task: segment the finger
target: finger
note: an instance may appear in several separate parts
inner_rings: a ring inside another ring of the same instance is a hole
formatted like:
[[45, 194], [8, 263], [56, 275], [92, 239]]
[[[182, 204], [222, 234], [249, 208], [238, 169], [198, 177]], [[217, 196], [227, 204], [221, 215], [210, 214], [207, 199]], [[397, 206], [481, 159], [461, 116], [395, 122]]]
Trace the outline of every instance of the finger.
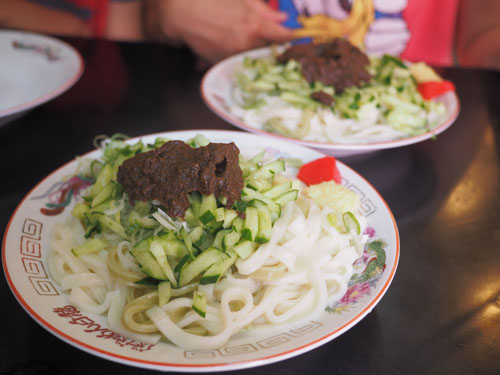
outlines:
[[253, 39], [250, 41], [240, 41], [237, 43], [225, 43], [215, 42], [208, 38], [202, 36], [192, 37], [186, 37], [186, 42], [189, 46], [191, 50], [211, 63], [215, 63], [236, 53], [242, 52], [246, 50], [265, 46], [267, 43], [261, 39]]
[[273, 22], [261, 22], [261, 26], [259, 29], [259, 38], [263, 39], [269, 42], [274, 42], [281, 43], [290, 41], [296, 38], [293, 30], [282, 26], [280, 24]]
[[262, 17], [275, 22], [281, 22], [285, 21], [288, 17], [288, 13], [280, 11], [275, 10], [261, 0], [248, 0], [249, 6], [254, 10]]

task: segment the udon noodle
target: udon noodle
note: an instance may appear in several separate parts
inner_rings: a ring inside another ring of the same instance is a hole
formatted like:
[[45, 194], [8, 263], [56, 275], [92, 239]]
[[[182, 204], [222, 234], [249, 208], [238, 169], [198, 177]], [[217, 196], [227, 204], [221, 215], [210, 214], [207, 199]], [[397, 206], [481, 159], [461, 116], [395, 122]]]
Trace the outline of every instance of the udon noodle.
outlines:
[[[157, 343], [163, 336], [175, 345], [193, 350], [218, 348], [226, 344], [233, 335], [249, 330], [289, 327], [320, 315], [327, 306], [340, 300], [346, 292], [349, 280], [353, 274], [353, 262], [362, 255], [366, 238], [363, 234], [367, 221], [360, 213], [355, 214], [362, 230], [339, 230], [330, 220], [333, 208], [319, 206], [302, 191], [297, 200], [287, 203], [274, 224], [270, 241], [261, 245], [246, 259], [238, 259], [218, 282], [205, 285], [194, 282], [179, 288], [172, 288], [169, 303], [159, 306], [158, 288], [138, 282], [146, 277], [130, 252], [137, 238], [126, 240], [111, 232], [105, 231], [98, 235], [106, 240], [107, 246], [99, 252], [75, 256], [72, 249], [86, 241], [82, 224], [73, 217], [63, 224], [54, 226], [48, 260], [50, 273], [61, 289], [69, 294], [69, 302], [83, 311], [94, 314], [105, 314], [110, 328], [127, 337], [149, 343]], [[202, 291], [207, 297], [206, 316], [202, 317], [192, 309], [194, 290]], [[107, 211], [108, 215], [117, 215], [122, 202], [118, 202], [115, 210]]]

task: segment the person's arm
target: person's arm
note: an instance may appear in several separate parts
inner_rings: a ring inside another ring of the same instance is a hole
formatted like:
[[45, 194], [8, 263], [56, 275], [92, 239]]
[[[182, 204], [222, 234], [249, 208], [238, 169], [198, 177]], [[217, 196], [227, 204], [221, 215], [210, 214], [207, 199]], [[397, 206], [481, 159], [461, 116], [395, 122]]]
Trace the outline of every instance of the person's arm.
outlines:
[[461, 0], [459, 8], [457, 27], [457, 35], [456, 46], [458, 61], [461, 66], [477, 66], [487, 68], [500, 69], [500, 0]]
[[67, 12], [48, 8], [38, 4], [23, 0], [0, 0], [0, 27], [28, 30], [36, 32], [51, 34], [64, 35], [90, 36], [91, 32], [86, 23], [74, 15]]
[[[68, 11], [49, 6], [50, 2], [40, 2], [25, 0], [0, 0], [0, 27], [26, 30], [54, 35], [88, 37], [92, 36], [93, 31], [86, 20]], [[107, 17], [103, 31], [103, 37], [116, 40], [143, 40], [142, 17], [142, 0], [136, 0], [118, 1], [110, 0], [107, 11]]]
[[143, 24], [143, 0], [110, 0], [109, 4], [107, 25], [105, 37], [114, 40], [127, 40], [129, 41], [144, 40]]
[[145, 0], [145, 27], [148, 36], [154, 39], [186, 44], [197, 54], [213, 62], [238, 52], [262, 46], [271, 43], [282, 43], [293, 39], [293, 32], [279, 24], [286, 19], [287, 15], [272, 9], [263, 0], [189, 0]]
[[[286, 19], [287, 15], [271, 8], [262, 0], [109, 0], [106, 23], [99, 34], [106, 38], [118, 40], [142, 40], [146, 39], [177, 44], [185, 44], [201, 57], [213, 62], [238, 52], [266, 45], [270, 43], [280, 43], [292, 40], [294, 36], [290, 29], [283, 27], [280, 23]], [[92, 36], [93, 31], [85, 21], [70, 13], [23, 0], [0, 0], [0, 26], [35, 31], [49, 34], [79, 36]]]

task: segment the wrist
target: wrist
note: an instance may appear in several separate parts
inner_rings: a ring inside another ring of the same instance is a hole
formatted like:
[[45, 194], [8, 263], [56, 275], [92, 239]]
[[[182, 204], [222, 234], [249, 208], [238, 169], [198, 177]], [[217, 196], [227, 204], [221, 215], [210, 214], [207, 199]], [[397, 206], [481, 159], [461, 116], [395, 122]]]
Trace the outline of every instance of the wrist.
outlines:
[[172, 3], [170, 0], [143, 0], [143, 7], [142, 11], [143, 19], [143, 31], [145, 39], [169, 44], [180, 45], [182, 42], [180, 35], [175, 31], [175, 27], [169, 22], [168, 17]]

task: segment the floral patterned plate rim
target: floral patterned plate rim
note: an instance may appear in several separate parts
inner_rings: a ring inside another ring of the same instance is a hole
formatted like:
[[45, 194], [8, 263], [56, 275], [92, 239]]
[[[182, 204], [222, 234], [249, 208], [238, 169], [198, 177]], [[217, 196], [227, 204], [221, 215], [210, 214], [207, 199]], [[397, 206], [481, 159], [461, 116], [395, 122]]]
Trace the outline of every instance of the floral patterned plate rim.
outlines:
[[367, 153], [385, 149], [400, 147], [420, 142], [434, 137], [446, 130], [454, 123], [460, 111], [460, 102], [455, 92], [448, 92], [435, 99], [444, 103], [448, 115], [436, 126], [424, 134], [388, 141], [364, 143], [337, 143], [310, 141], [293, 138], [269, 132], [249, 125], [232, 113], [227, 103], [230, 92], [235, 83], [234, 76], [235, 68], [240, 65], [245, 57], [257, 58], [271, 55], [272, 47], [264, 47], [241, 53], [227, 58], [219, 62], [210, 68], [203, 77], [200, 88], [202, 98], [208, 107], [218, 116], [238, 128], [252, 133], [269, 136], [279, 140], [286, 140], [303, 146], [315, 148], [321, 152], [339, 157], [345, 157]]
[[[84, 313], [69, 304], [68, 297], [51, 278], [45, 261], [52, 226], [65, 220], [78, 194], [89, 182], [77, 176], [70, 178], [75, 172], [78, 161], [71, 161], [59, 168], [43, 180], [29, 192], [16, 209], [8, 224], [2, 247], [2, 258], [5, 276], [12, 291], [20, 304], [33, 319], [48, 331], [69, 344], [94, 355], [124, 364], [163, 371], [207, 372], [248, 368], [276, 362], [302, 354], [328, 342], [349, 330], [368, 314], [379, 302], [389, 287], [394, 277], [399, 259], [399, 236], [396, 222], [388, 206], [376, 190], [357, 173], [342, 163], [338, 163], [344, 185], [360, 195], [362, 209], [367, 217], [369, 226], [366, 232], [370, 237], [363, 256], [354, 265], [358, 273], [351, 280], [348, 291], [343, 299], [307, 323], [263, 333], [249, 331], [237, 334], [223, 347], [215, 350], [197, 351], [184, 350], [163, 342], [151, 345], [125, 338], [109, 329], [105, 317]], [[271, 138], [235, 131], [193, 130], [154, 134], [142, 137], [144, 142], [152, 142], [157, 136], [186, 140], [202, 133], [212, 142], [235, 142], [241, 150], [264, 148], [277, 154], [309, 161], [324, 156], [317, 151]], [[98, 158], [100, 150], [87, 153], [84, 157]]]
[[2, 92], [0, 92], [0, 124], [5, 123], [29, 110], [54, 98], [71, 88], [79, 79], [83, 72], [84, 64], [80, 54], [71, 46], [65, 42], [52, 37], [30, 32], [9, 30], [0, 30], [0, 77], [2, 84]]

